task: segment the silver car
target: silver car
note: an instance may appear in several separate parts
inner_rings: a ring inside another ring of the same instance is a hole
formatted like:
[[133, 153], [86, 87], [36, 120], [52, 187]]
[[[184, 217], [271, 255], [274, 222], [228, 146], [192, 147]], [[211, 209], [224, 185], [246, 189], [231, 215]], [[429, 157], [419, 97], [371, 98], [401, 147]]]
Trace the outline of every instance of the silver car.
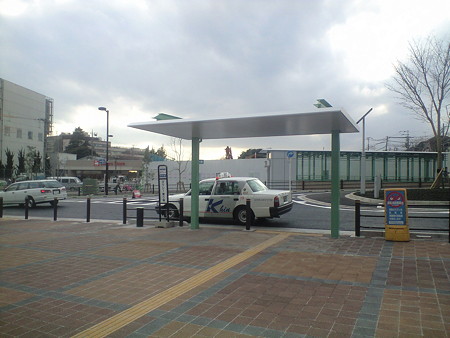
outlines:
[[38, 204], [43, 203], [49, 203], [53, 206], [60, 200], [67, 199], [67, 193], [66, 189], [62, 184], [55, 180], [34, 180], [32, 181], [27, 181], [17, 182], [10, 185], [2, 191], [0, 191], [0, 197], [2, 197], [4, 205], [23, 205], [28, 202], [28, 207], [34, 207]]

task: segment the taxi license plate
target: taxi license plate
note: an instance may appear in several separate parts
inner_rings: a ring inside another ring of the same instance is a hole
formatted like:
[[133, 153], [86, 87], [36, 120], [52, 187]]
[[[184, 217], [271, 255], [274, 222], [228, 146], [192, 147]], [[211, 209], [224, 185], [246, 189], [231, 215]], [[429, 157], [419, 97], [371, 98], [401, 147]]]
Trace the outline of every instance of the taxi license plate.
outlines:
[[284, 196], [283, 199], [284, 202], [287, 202], [287, 196]]
[[53, 194], [60, 194], [60, 190], [53, 190]]

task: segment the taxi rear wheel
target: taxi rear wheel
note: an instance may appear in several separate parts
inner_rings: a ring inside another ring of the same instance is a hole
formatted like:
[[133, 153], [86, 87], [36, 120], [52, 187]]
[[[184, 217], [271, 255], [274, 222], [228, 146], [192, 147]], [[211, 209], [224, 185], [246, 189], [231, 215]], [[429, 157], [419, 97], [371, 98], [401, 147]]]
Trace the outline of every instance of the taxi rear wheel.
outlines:
[[[247, 214], [246, 207], [240, 207], [236, 209], [234, 213], [234, 218], [235, 222], [241, 225], [245, 225], [247, 220]], [[254, 215], [252, 211], [252, 216], [254, 219]]]
[[[177, 208], [175, 206], [171, 205], [169, 205], [169, 219], [174, 218], [175, 218], [179, 217], [179, 213]], [[163, 217], [167, 217], [167, 211], [166, 207], [163, 207], [162, 210], [162, 215]]]

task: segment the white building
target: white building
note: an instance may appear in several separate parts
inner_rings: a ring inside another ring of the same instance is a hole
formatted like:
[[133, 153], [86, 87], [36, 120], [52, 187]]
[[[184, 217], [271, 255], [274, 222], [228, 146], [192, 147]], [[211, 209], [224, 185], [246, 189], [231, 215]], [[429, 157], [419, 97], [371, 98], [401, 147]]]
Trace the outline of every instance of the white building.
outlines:
[[53, 116], [53, 99], [3, 79], [0, 79], [0, 158], [3, 165], [6, 165], [6, 151], [9, 150], [14, 154], [14, 166], [18, 165], [18, 155], [19, 151], [23, 150], [25, 154], [29, 151], [31, 147], [40, 153], [43, 164], [46, 157], [45, 150], [45, 144], [46, 136], [51, 133]]

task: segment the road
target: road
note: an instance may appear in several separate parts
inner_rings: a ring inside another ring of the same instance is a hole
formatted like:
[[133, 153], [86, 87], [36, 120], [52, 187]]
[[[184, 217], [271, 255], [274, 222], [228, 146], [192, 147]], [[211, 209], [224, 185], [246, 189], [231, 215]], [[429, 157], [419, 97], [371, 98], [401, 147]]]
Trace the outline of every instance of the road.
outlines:
[[[330, 230], [330, 214], [329, 193], [296, 193], [293, 197], [295, 203], [291, 212], [283, 215], [278, 219], [258, 220], [256, 227], [273, 227], [307, 229], [315, 229]], [[122, 221], [123, 199], [115, 196], [110, 198], [97, 197], [91, 198], [91, 219], [111, 220]], [[86, 220], [87, 198], [70, 198], [59, 203], [58, 210], [58, 219], [68, 218]], [[354, 231], [354, 207], [344, 196], [341, 200], [340, 215], [340, 230], [349, 231]], [[138, 207], [145, 207], [144, 216], [157, 218], [156, 212], [153, 210], [157, 202], [155, 196], [150, 198], [134, 199], [128, 199], [128, 209], [134, 209]], [[410, 227], [448, 229], [448, 219], [410, 219]], [[434, 208], [409, 209], [409, 216], [433, 216], [448, 217], [448, 208]], [[42, 204], [29, 210], [29, 218], [38, 217], [47, 217], [53, 220], [53, 208], [48, 204]], [[384, 217], [373, 218], [361, 217], [361, 225], [376, 226], [384, 227]], [[4, 216], [13, 216], [24, 217], [24, 209], [20, 207], [4, 207]], [[368, 207], [362, 206], [362, 214], [384, 216], [384, 208], [372, 206]], [[230, 224], [230, 221], [216, 221], [215, 224]], [[128, 210], [128, 216], [135, 216], [135, 210]]]

